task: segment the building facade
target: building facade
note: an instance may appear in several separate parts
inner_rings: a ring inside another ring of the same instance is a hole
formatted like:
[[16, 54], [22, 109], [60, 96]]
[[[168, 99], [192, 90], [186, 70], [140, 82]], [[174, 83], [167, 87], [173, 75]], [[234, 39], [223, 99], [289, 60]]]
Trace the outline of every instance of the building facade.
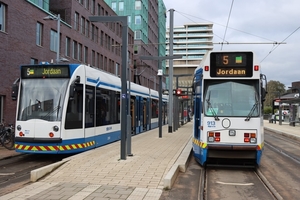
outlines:
[[[50, 62], [56, 62], [58, 56], [58, 62], [68, 61], [68, 63], [84, 63], [111, 73], [117, 75], [121, 72], [121, 65], [122, 25], [119, 23], [93, 23], [89, 21], [89, 16], [113, 16], [117, 14], [102, 0], [24, 0], [20, 1], [0, 0], [0, 39], [1, 43], [0, 54], [0, 74], [1, 78], [0, 99], [0, 117], [7, 123], [15, 123], [16, 102], [11, 100], [11, 88], [13, 83], [20, 75], [19, 66], [23, 64], [37, 64], [43, 61]], [[128, 44], [134, 43], [134, 32], [129, 29], [128, 36]], [[133, 60], [133, 46], [128, 45], [128, 50], [129, 60]], [[133, 74], [133, 61], [128, 64]], [[58, 26], [60, 27], [59, 34], [59, 46], [58, 43]]]
[[[128, 16], [128, 24], [130, 28], [134, 31], [134, 43], [131, 44], [134, 48], [134, 82], [139, 84], [144, 85], [156, 90], [158, 89], [158, 81], [157, 77], [158, 67], [158, 60], [141, 60], [139, 56], [145, 56], [158, 57], [165, 56], [166, 26], [166, 9], [163, 0], [105, 0], [106, 3], [115, 11], [117, 15], [122, 16]], [[162, 62], [162, 67], [165, 72], [165, 62]]]
[[[207, 51], [212, 50], [213, 48], [213, 23], [200, 23], [198, 24], [186, 24], [182, 26], [174, 27], [173, 32], [173, 55], [182, 56], [182, 59], [173, 59], [173, 75], [174, 73], [173, 82], [173, 89], [181, 88], [185, 90], [189, 89], [192, 85], [193, 75], [195, 70], [199, 65]], [[170, 50], [169, 48], [170, 30], [168, 27], [166, 36], [167, 40], [166, 54], [169, 55]], [[167, 69], [169, 69], [169, 62], [167, 62]]]

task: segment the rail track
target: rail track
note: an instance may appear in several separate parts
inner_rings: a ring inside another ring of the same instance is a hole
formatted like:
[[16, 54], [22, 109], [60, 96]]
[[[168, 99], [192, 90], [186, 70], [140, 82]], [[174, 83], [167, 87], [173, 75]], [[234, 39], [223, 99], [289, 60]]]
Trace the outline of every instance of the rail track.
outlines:
[[61, 160], [67, 156], [60, 155], [36, 155], [23, 154], [11, 157], [3, 159], [0, 159], [0, 196], [4, 195], [11, 192], [23, 187], [30, 182], [30, 172], [35, 169], [54, 163]]

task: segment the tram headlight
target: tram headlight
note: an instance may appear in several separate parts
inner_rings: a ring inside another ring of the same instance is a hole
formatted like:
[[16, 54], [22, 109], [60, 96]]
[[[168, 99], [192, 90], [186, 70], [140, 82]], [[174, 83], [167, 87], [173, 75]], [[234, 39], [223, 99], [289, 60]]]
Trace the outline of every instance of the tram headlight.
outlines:
[[55, 125], [53, 128], [53, 131], [58, 132], [59, 131], [59, 127]]
[[257, 139], [255, 138], [250, 138], [250, 143], [257, 143]]
[[229, 130], [229, 136], [235, 136], [236, 135], [236, 131], [234, 130]]
[[19, 126], [18, 124], [17, 129], [19, 131], [22, 129], [20, 124]]
[[208, 141], [210, 142], [214, 142], [214, 137], [208, 137]]

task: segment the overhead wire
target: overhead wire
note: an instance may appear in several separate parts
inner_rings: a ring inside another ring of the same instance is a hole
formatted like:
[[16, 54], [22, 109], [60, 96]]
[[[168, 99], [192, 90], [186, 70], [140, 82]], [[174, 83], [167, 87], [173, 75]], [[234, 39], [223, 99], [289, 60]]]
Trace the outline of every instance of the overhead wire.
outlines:
[[264, 61], [274, 50], [278, 48], [280, 44], [281, 44], [291, 36], [297, 31], [300, 29], [300, 26], [297, 28], [283, 40], [281, 40], [283, 41], [277, 44], [274, 44], [273, 47], [269, 52], [260, 62], [260, 63]]
[[[265, 56], [264, 59], [261, 60], [261, 62], [265, 60], [275, 49], [277, 49], [280, 44], [286, 44], [285, 41], [286, 40], [297, 31], [300, 29], [300, 27], [296, 28], [290, 35], [280, 42], [278, 42], [274, 40], [263, 37], [247, 32], [237, 29], [233, 28], [229, 26], [226, 26], [229, 29], [231, 29], [240, 32], [257, 37], [265, 40], [272, 41], [272, 43], [258, 43], [261, 44], [273, 44], [273, 46], [271, 50], [269, 51], [268, 55]], [[195, 24], [195, 21], [190, 19], [190, 18], [186, 16], [190, 16], [205, 21], [221, 26], [225, 26], [225, 25], [220, 24], [215, 22], [198, 17], [185, 13], [177, 11], [176, 12], [180, 14], [184, 17], [194, 22]], [[229, 42], [225, 40], [225, 36], [223, 39], [224, 39], [222, 43], [213, 43], [216, 44], [237, 44], [239, 43], [229, 43]], [[259, 44], [257, 43], [250, 43], [253, 44]], [[217, 36], [215, 33], [213, 33], [213, 34]], [[241, 43], [239, 44], [244, 44], [245, 43]], [[218, 36], [220, 39], [221, 37]], [[227, 42], [224, 42], [225, 41]]]
[[232, 0], [232, 1], [229, 13], [226, 26], [224, 35], [221, 47], [221, 51], [222, 50], [224, 41], [226, 36], [228, 26], [231, 14], [234, 2], [234, 0]]

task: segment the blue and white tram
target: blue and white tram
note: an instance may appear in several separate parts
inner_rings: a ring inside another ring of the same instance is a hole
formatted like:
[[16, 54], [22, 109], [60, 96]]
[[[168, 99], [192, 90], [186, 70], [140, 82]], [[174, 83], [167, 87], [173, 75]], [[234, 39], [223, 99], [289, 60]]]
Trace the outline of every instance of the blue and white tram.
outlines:
[[227, 52], [219, 51], [209, 51], [206, 55], [200, 65], [195, 71], [193, 89], [194, 95], [193, 99], [194, 109], [193, 148], [194, 157], [202, 165], [211, 164], [228, 165], [226, 164], [259, 165], [261, 159], [264, 143], [263, 118], [263, 103], [266, 93], [265, 87], [266, 81], [266, 77], [260, 73], [260, 66], [256, 63], [254, 53], [250, 51], [231, 51]]
[[[43, 64], [39, 65], [25, 65], [20, 67], [21, 71], [21, 78], [14, 83], [12, 96], [17, 102], [15, 147], [17, 152], [30, 153], [53, 154], [60, 154], [75, 153], [84, 151], [119, 140], [121, 135], [120, 116], [120, 103], [121, 81], [118, 77], [100, 70], [85, 65], [75, 64]], [[156, 123], [151, 121], [150, 117], [154, 114], [151, 108], [156, 104], [156, 96], [154, 99], [149, 89], [131, 82], [130, 93], [130, 107], [132, 134], [138, 134], [153, 128], [158, 127]], [[168, 99], [164, 98], [164, 102]]]

